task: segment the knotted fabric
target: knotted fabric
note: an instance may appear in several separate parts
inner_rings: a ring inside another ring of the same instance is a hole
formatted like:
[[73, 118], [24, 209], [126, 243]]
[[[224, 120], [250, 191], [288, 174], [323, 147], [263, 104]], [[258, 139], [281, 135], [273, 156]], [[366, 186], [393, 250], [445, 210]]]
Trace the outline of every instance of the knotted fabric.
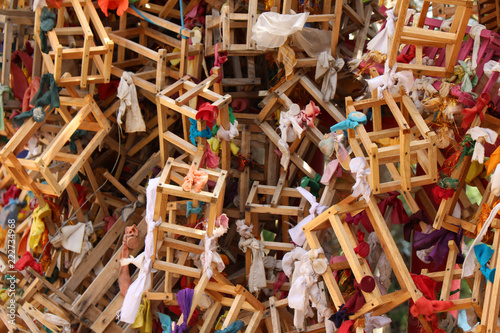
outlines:
[[15, 270], [21, 271], [25, 269], [26, 267], [30, 267], [32, 268], [40, 274], [43, 275], [43, 273], [42, 266], [34, 259], [29, 251], [26, 251], [21, 258], [19, 258], [14, 266]]
[[383, 91], [388, 90], [391, 94], [395, 94], [399, 92], [400, 87], [404, 88], [408, 94], [412, 89], [414, 82], [413, 72], [408, 70], [397, 72], [396, 73], [397, 65], [396, 63], [392, 69], [388, 68], [390, 67], [387, 61], [385, 64], [384, 74], [380, 76], [375, 77], [371, 79], [366, 80], [370, 91], [377, 89], [379, 99], [383, 98]]
[[[489, 79], [493, 73], [494, 72], [500, 72], [500, 64], [499, 62], [494, 60], [491, 60], [486, 63], [485, 63], [483, 67], [484, 73]], [[500, 83], [500, 77], [499, 75], [496, 82], [499, 83]]]
[[487, 27], [481, 24], [476, 24], [470, 28], [469, 34], [474, 40], [472, 53], [472, 57], [471, 61], [472, 61], [471, 69], [474, 70], [477, 68], [478, 64], [478, 53], [480, 45], [481, 39], [481, 31]]
[[[218, 42], [215, 46], [214, 55], [214, 67], [219, 67], [219, 76], [217, 82], [218, 83], [222, 82], [223, 75], [222, 71], [223, 67], [222, 65], [228, 60], [227, 53], [228, 52], [219, 52], [218, 47], [219, 47], [219, 43]], [[211, 76], [213, 73], [213, 67], [210, 72]], [[222, 6], [227, 8], [229, 10], [229, 6]], [[220, 12], [224, 15], [223, 11]]]
[[335, 325], [338, 329], [342, 325], [344, 321], [348, 321], [349, 319], [349, 315], [347, 307], [346, 307], [345, 304], [341, 305], [338, 311], [329, 318], [330, 321], [334, 322]]
[[462, 92], [466, 92], [470, 93], [477, 84], [478, 82], [478, 78], [473, 67], [474, 65], [469, 62], [471, 61], [466, 61], [458, 60], [459, 65], [462, 67], [464, 74], [462, 79], [461, 90]]
[[339, 179], [342, 175], [342, 169], [340, 164], [338, 160], [334, 159], [328, 163], [326, 167], [320, 182], [324, 185], [328, 185], [331, 181], [331, 180], [335, 174]]
[[487, 175], [490, 175], [495, 169], [500, 162], [500, 146], [495, 149], [495, 150], [490, 156], [489, 160], [484, 163], [486, 167]]
[[381, 30], [378, 33], [375, 37], [371, 39], [367, 46], [367, 50], [374, 51], [379, 51], [383, 54], [388, 54], [388, 39], [394, 37], [395, 27], [395, 23], [397, 19], [394, 14], [394, 9], [386, 10], [385, 14], [387, 15], [385, 27]]
[[347, 119], [336, 124], [330, 127], [330, 131], [333, 132], [340, 130], [354, 129], [361, 124], [366, 124], [367, 122], [367, 117], [361, 112], [359, 112], [355, 111], [357, 112], [352, 112], [349, 114]]
[[208, 181], [208, 175], [205, 171], [197, 170], [195, 164], [192, 164], [189, 170], [187, 175], [184, 177], [184, 181], [182, 185], [183, 190], [189, 192], [193, 189], [195, 193], [200, 193], [205, 185]]
[[39, 243], [43, 233], [45, 230], [45, 224], [43, 219], [47, 217], [51, 214], [51, 210], [47, 204], [42, 207], [38, 206], [32, 213], [32, 222], [30, 234], [29, 239], [29, 247], [35, 250]]
[[[345, 63], [344, 59], [340, 58], [334, 59], [329, 51], [323, 51], [319, 56], [317, 62], [322, 68], [328, 68], [324, 75], [321, 88], [321, 92], [323, 95], [323, 101], [328, 102], [334, 98], [336, 92], [338, 76], [338, 72], [344, 67]], [[316, 81], [318, 78], [318, 71], [319, 67], [317, 67], [316, 72]]]
[[453, 302], [449, 301], [445, 301], [429, 300], [423, 296], [416, 302], [411, 306], [410, 312], [415, 318], [422, 314], [427, 321], [431, 321], [436, 318], [436, 312], [441, 312], [453, 306]]
[[[410, 95], [415, 105], [419, 111], [423, 111], [423, 107], [421, 101], [429, 98], [439, 93], [433, 85], [437, 80], [437, 78], [428, 77], [423, 75], [422, 78], [415, 79], [415, 81], [412, 88], [411, 95]], [[423, 97], [421, 99], [419, 92], [424, 91]]]
[[[117, 10], [116, 12], [118, 16], [122, 16], [124, 12], [128, 9], [129, 5], [129, 1], [123, 0], [98, 0], [98, 4], [101, 10], [105, 15], [107, 18], [108, 16], [108, 10]], [[133, 3], [133, 1], [130, 2]]]
[[317, 173], [316, 175], [315, 173], [314, 179], [311, 178], [307, 176], [303, 177], [301, 180], [300, 187], [305, 188], [309, 187], [311, 192], [315, 197], [319, 197], [319, 191], [321, 186], [320, 185], [321, 175]]
[[156, 197], [156, 189], [159, 183], [159, 178], [152, 178], [149, 181], [146, 191], [146, 213], [145, 220], [147, 224], [147, 232], [145, 240], [144, 261], [142, 265], [137, 278], [129, 287], [124, 299], [122, 307], [120, 311], [120, 321], [132, 324], [135, 320], [144, 290], [149, 290], [151, 287], [151, 276], [152, 262], [151, 258], [154, 253], [153, 234], [155, 228], [161, 224], [161, 219], [156, 222], [153, 220]]
[[309, 215], [301, 221], [294, 227], [288, 230], [290, 236], [293, 242], [298, 245], [302, 246], [306, 240], [305, 235], [302, 229], [305, 225], [311, 221], [317, 216], [323, 212], [328, 209], [328, 207], [320, 205], [316, 201], [316, 197], [304, 188], [300, 187], [296, 188], [299, 192], [310, 204]]
[[367, 167], [366, 160], [361, 157], [357, 157], [352, 159], [349, 165], [351, 172], [356, 175], [356, 181], [353, 187], [353, 192], [350, 196], [357, 197], [362, 194], [364, 198], [368, 202], [370, 201], [371, 189], [367, 179], [367, 175], [370, 174], [370, 168]]
[[67, 225], [61, 228], [59, 233], [52, 238], [51, 242], [56, 248], [61, 246], [66, 249], [73, 252], [77, 253], [81, 253], [82, 248], [84, 239], [86, 224], [80, 222], [75, 225]]
[[175, 322], [175, 327], [173, 333], [183, 333], [187, 331], [188, 327], [188, 318], [191, 310], [192, 302], [194, 291], [193, 289], [186, 288], [179, 291], [176, 295], [178, 304], [182, 312], [183, 318], [183, 323], [179, 326]]
[[480, 269], [482, 273], [488, 281], [489, 280], [492, 284], [494, 281], [496, 268], [492, 269], [488, 267], [488, 262], [493, 255], [495, 251], [490, 247], [486, 244], [482, 243], [475, 246], [474, 247], [475, 254], [479, 264], [480, 264]]
[[[328, 134], [325, 134], [323, 140], [320, 141], [318, 146], [323, 153], [331, 158], [334, 152], [343, 169], [345, 170], [349, 170], [349, 166], [350, 158], [348, 153], [344, 146], [343, 142], [345, 138], [345, 134], [337, 134], [336, 132], [332, 132]], [[327, 172], [325, 169], [325, 173]]]
[[48, 54], [49, 50], [47, 36], [47, 32], [52, 30], [55, 26], [56, 14], [50, 11], [47, 7], [43, 7], [40, 16], [40, 48], [42, 52]]
[[288, 306], [295, 310], [294, 315], [294, 326], [298, 329], [304, 329], [305, 319], [306, 315], [311, 317], [312, 311], [309, 305], [310, 300], [313, 306], [318, 310], [318, 321], [321, 322], [327, 317], [328, 309], [322, 300], [318, 283], [318, 277], [326, 271], [327, 267], [327, 260], [323, 258], [319, 258], [319, 255], [323, 253], [323, 249], [315, 249], [307, 251], [301, 248], [296, 248], [285, 255], [282, 262], [283, 266], [283, 271], [290, 277], [293, 263], [295, 267], [288, 298]]
[[216, 264], [216, 269], [220, 272], [224, 271], [225, 265], [219, 253], [217, 253], [217, 239], [227, 232], [228, 228], [228, 218], [226, 214], [223, 214], [217, 218], [215, 222], [215, 227], [213, 231], [213, 235], [209, 238], [208, 233], [205, 233], [204, 246], [204, 251], [200, 257], [203, 267], [203, 272], [207, 274], [208, 280], [213, 276], [212, 262]]
[[13, 199], [11, 198], [6, 206], [4, 206], [0, 212], [0, 224], [2, 228], [2, 229], [7, 230], [8, 228], [8, 224], [9, 220], [11, 220], [15, 222], [13, 223], [17, 223], [18, 215], [20, 207], [21, 209], [26, 206], [26, 202], [25, 200]]
[[[443, 228], [438, 230], [434, 230], [431, 232], [421, 232], [415, 231], [414, 238], [414, 248], [417, 250], [423, 250], [431, 248], [433, 246], [432, 250], [425, 260], [434, 262], [436, 267], [438, 267], [448, 255], [449, 249], [448, 243], [451, 239], [456, 243], [459, 253], [457, 256], [457, 262], [463, 262], [463, 256], [461, 252], [461, 243], [463, 232], [461, 228], [458, 233], [453, 232]], [[431, 228], [430, 224], [427, 228]]]
[[248, 278], [249, 291], [253, 293], [257, 292], [266, 287], [266, 279], [265, 268], [263, 259], [264, 257], [263, 246], [262, 242], [254, 238], [253, 233], [252, 234], [253, 225], [246, 225], [245, 220], [236, 220], [237, 231], [240, 236], [240, 240], [238, 246], [245, 254], [250, 248], [252, 252], [252, 261]]
[[171, 333], [172, 323], [172, 321], [169, 315], [164, 314], [160, 312], [158, 312], [158, 317], [161, 323], [161, 327], [162, 331], [161, 333]]
[[199, 137], [204, 137], [208, 139], [212, 138], [212, 132], [208, 126], [203, 130], [202, 131], [198, 131], [197, 126], [197, 121], [194, 119], [190, 118], [190, 124], [191, 122], [189, 137], [193, 145], [197, 146], [196, 138]]
[[136, 88], [132, 78], [134, 74], [131, 72], [123, 72], [117, 91], [117, 96], [120, 100], [117, 117], [117, 122], [121, 129], [123, 115], [126, 113], [126, 121], [125, 132], [130, 133], [146, 131], [146, 126], [142, 116], [138, 101]]
[[461, 111], [464, 116], [461, 126], [464, 130], [469, 128], [476, 115], [479, 115], [481, 121], [485, 120], [484, 119], [484, 114], [482, 111], [488, 104], [490, 101], [490, 94], [487, 92], [483, 92], [477, 100], [477, 102], [475, 106], [471, 108], [466, 108]]
[[49, 105], [51, 109], [60, 107], [59, 88], [56, 83], [53, 74], [49, 73], [45, 73], [41, 78], [39, 88], [37, 92], [31, 101], [31, 104], [35, 106], [34, 108], [29, 111], [21, 113], [13, 118], [13, 122], [17, 127], [21, 126], [25, 119], [31, 117], [37, 122], [40, 123], [44, 121], [46, 116], [44, 108]]
[[280, 113], [279, 123], [279, 127], [281, 132], [281, 137], [278, 142], [278, 147], [282, 154], [281, 158], [280, 163], [286, 171], [288, 166], [290, 158], [290, 153], [289, 149], [288, 142], [292, 142], [302, 135], [304, 128], [302, 128], [302, 124], [299, 123], [299, 117], [301, 112], [300, 108], [297, 104], [293, 104], [288, 111]]
[[205, 166], [212, 169], [216, 169], [219, 165], [220, 159], [212, 150], [213, 149], [206, 149], [204, 153], [200, 164], [202, 167]]
[[472, 138], [472, 139], [476, 141], [474, 148], [474, 152], [472, 156], [472, 161], [476, 161], [483, 165], [484, 159], [485, 148], [483, 142], [485, 141], [490, 144], [495, 144], [498, 136], [497, 132], [487, 128], [482, 128], [477, 126], [469, 129], [467, 132]]
[[311, 100], [306, 106], [304, 110], [301, 110], [300, 114], [297, 116], [299, 124], [301, 123], [313, 128], [315, 128], [314, 121], [316, 117], [320, 114], [320, 108], [315, 105], [314, 101]]
[[188, 217], [192, 214], [194, 214], [198, 215], [202, 213], [202, 205], [205, 203], [200, 201], [199, 200], [198, 207], [194, 208], [193, 207], [193, 202], [191, 201], [187, 201], [186, 206], [186, 217]]
[[362, 258], [366, 258], [368, 255], [370, 251], [370, 248], [367, 242], [364, 241], [365, 234], [360, 230], [358, 230], [357, 233], [358, 241], [358, 245], [353, 249], [355, 253], [359, 254]]
[[408, 221], [405, 225], [403, 230], [404, 238], [406, 241], [410, 242], [411, 238], [411, 232], [415, 225], [417, 225], [420, 221], [427, 223], [425, 224], [429, 224], [429, 219], [424, 210], [420, 210], [410, 216]]
[[215, 331], [215, 333], [236, 333], [240, 331], [245, 325], [246, 324], [242, 321], [238, 320], [229, 325], [226, 329], [218, 330]]
[[238, 121], [236, 120], [235, 119], [234, 123], [230, 123], [230, 127], [229, 130], [224, 129], [224, 127], [220, 126], [217, 132], [217, 137], [220, 141], [224, 140], [229, 142], [239, 135], [238, 126]]
[[208, 127], [212, 128], [214, 123], [216, 120], [219, 114], [219, 109], [216, 105], [212, 105], [212, 104], [208, 102], [204, 102], [199, 108], [196, 114], [196, 120], [201, 120], [199, 119], [205, 120]]
[[390, 318], [382, 316], [371, 316], [371, 313], [368, 313], [364, 314], [365, 321], [364, 332], [367, 333], [372, 333], [375, 328], [381, 328], [390, 324], [392, 321]]

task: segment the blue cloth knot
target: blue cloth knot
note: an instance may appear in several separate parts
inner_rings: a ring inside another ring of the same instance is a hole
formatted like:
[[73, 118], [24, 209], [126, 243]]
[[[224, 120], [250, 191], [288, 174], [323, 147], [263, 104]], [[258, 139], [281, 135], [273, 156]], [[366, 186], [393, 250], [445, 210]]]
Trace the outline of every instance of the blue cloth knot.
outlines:
[[196, 138], [199, 137], [204, 137], [208, 139], [212, 138], [212, 133], [209, 127], [207, 126], [205, 130], [199, 131], [197, 129], [197, 121], [194, 119], [190, 119], [191, 125], [190, 129], [190, 133], [189, 137], [193, 145], [197, 146]]
[[493, 283], [495, 275], [496, 268], [491, 269], [486, 265], [491, 258], [494, 252], [494, 250], [486, 244], [481, 243], [475, 246], [474, 247], [475, 254], [478, 261], [480, 265], [480, 269], [486, 279]]
[[351, 112], [348, 117], [347, 119], [332, 126], [331, 125], [330, 131], [332, 132], [336, 132], [337, 130], [341, 130], [354, 129], [361, 124], [366, 124], [367, 122], [367, 116], [360, 112]]
[[200, 215], [198, 214], [202, 213], [202, 205], [205, 203], [201, 201], [200, 200], [198, 207], [194, 208], [193, 207], [193, 203], [192, 201], [188, 201], [186, 205], [186, 217], [188, 217], [192, 214]]

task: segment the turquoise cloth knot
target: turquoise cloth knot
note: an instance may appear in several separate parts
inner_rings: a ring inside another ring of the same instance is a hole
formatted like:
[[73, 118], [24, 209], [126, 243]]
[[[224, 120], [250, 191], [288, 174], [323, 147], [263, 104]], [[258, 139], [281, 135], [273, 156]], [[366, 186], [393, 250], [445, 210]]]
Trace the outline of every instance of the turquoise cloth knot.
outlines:
[[306, 176], [302, 178], [300, 185], [303, 188], [310, 187], [310, 191], [316, 198], [319, 197], [320, 183], [321, 179], [321, 175], [317, 173], [314, 178], [314, 179], [309, 178], [311, 177]]
[[486, 265], [491, 258], [494, 252], [494, 250], [486, 244], [481, 243], [475, 246], [474, 247], [475, 254], [478, 261], [480, 265], [480, 269], [486, 279], [493, 283], [495, 275], [496, 268], [491, 269]]
[[335, 132], [339, 130], [355, 129], [360, 124], [366, 124], [367, 122], [367, 116], [360, 112], [351, 112], [348, 117], [347, 119], [332, 126], [331, 126], [330, 130], [331, 132]]
[[194, 208], [193, 207], [193, 203], [192, 201], [188, 201], [186, 205], [186, 217], [188, 217], [192, 214], [194, 214], [198, 215], [202, 213], [202, 205], [205, 203], [201, 201], [200, 200], [198, 207]]
[[170, 316], [167, 315], [160, 312], [158, 312], [158, 316], [161, 323], [162, 331], [162, 333], [171, 333], [172, 321], [170, 317]]
[[191, 125], [190, 129], [190, 133], [189, 137], [193, 145], [197, 146], [196, 138], [199, 137], [204, 137], [208, 139], [212, 138], [212, 133], [209, 127], [207, 126], [205, 130], [199, 131], [197, 129], [197, 121], [194, 119], [190, 119]]
[[242, 329], [244, 325], [245, 325], [243, 321], [239, 321], [239, 320], [230, 324], [226, 329], [220, 330], [216, 330], [215, 333], [236, 333]]

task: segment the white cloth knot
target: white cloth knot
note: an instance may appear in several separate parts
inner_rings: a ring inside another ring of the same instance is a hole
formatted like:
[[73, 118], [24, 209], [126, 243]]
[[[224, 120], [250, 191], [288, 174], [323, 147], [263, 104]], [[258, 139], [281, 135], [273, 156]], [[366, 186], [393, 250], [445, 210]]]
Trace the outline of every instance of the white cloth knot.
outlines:
[[386, 11], [387, 18], [386, 19], [386, 24], [384, 28], [378, 32], [378, 34], [372, 39], [370, 41], [367, 45], [367, 50], [379, 50], [381, 53], [386, 54], [388, 53], [388, 38], [392, 38], [394, 35], [395, 27], [395, 23], [397, 19], [394, 14], [394, 9]]
[[120, 100], [117, 117], [117, 122], [121, 129], [123, 115], [126, 113], [126, 123], [125, 132], [129, 133], [146, 131], [146, 126], [139, 107], [136, 88], [132, 78], [134, 74], [130, 72], [123, 72], [117, 91], [117, 96]]
[[230, 142], [228, 141], [232, 141], [235, 137], [239, 135], [239, 132], [237, 127], [238, 125], [238, 121], [236, 120], [235, 119], [234, 124], [230, 123], [230, 129], [228, 130], [224, 129], [224, 126], [220, 126], [217, 133], [217, 137], [220, 141], [224, 140]]
[[370, 168], [368, 168], [365, 159], [361, 157], [356, 157], [351, 160], [350, 164], [350, 168], [351, 172], [356, 174], [356, 181], [353, 187], [353, 192], [350, 196], [357, 197], [362, 194], [364, 198], [368, 203], [370, 201], [371, 189], [367, 179], [367, 175], [370, 174]]
[[405, 70], [407, 71], [396, 72], [397, 64], [390, 70], [387, 60], [385, 64], [384, 74], [380, 76], [367, 80], [370, 92], [378, 88], [378, 97], [380, 100], [383, 96], [383, 91], [388, 90], [392, 94], [399, 93], [399, 88], [402, 87], [408, 92], [411, 91], [414, 83], [414, 79], [412, 71]]
[[301, 247], [305, 242], [306, 238], [304, 233], [302, 229], [305, 225], [311, 221], [318, 215], [324, 212], [328, 207], [320, 205], [316, 202], [316, 198], [310, 192], [305, 189], [301, 187], [296, 188], [299, 192], [310, 204], [309, 215], [301, 221], [293, 228], [289, 229], [289, 234], [293, 242]]
[[484, 164], [484, 159], [485, 149], [483, 141], [485, 141], [490, 144], [493, 144], [497, 141], [498, 133], [492, 130], [487, 128], [482, 128], [477, 126], [469, 129], [466, 133], [470, 135], [472, 139], [476, 141], [472, 158], [472, 161], [476, 161], [481, 164]]
[[332, 100], [335, 96], [337, 83], [337, 73], [344, 67], [345, 63], [344, 59], [340, 58], [335, 59], [332, 55], [330, 51], [324, 51], [318, 56], [315, 77], [316, 81], [317, 80], [324, 75], [321, 90], [322, 95], [323, 93], [323, 100], [328, 101]]
[[450, 18], [442, 21], [442, 22], [440, 26], [440, 30], [444, 32], [449, 32], [454, 19], [454, 16], [453, 16]]
[[281, 137], [278, 143], [278, 147], [282, 154], [280, 163], [286, 171], [290, 160], [290, 154], [288, 142], [292, 142], [302, 135], [302, 133], [304, 130], [298, 120], [301, 112], [300, 107], [296, 104], [292, 104], [289, 111], [282, 111], [280, 114], [279, 126], [281, 133]]
[[472, 26], [469, 32], [470, 36], [474, 39], [472, 57], [472, 68], [474, 71], [477, 67], [478, 63], [478, 53], [480, 45], [481, 37], [481, 31], [487, 28], [483, 25], [479, 24]]
[[[225, 265], [220, 255], [217, 251], [218, 244], [217, 243], [217, 239], [228, 231], [228, 226], [222, 224], [214, 229], [213, 235], [209, 237], [207, 232], [205, 233], [204, 246], [204, 251], [200, 257], [203, 269], [209, 279], [213, 276], [212, 262], [216, 264], [216, 269], [220, 272], [224, 271]], [[222, 214], [221, 217], [226, 215]]]
[[327, 268], [327, 260], [324, 258], [318, 258], [319, 254], [324, 252], [322, 248], [316, 250], [306, 251], [299, 247], [284, 255], [283, 261], [283, 271], [290, 277], [292, 266], [294, 263], [293, 277], [291, 281], [291, 286], [288, 297], [288, 304], [290, 308], [294, 309], [294, 326], [298, 329], [304, 329], [305, 316], [310, 317], [313, 315], [311, 306], [318, 310], [318, 321], [326, 320], [327, 308], [322, 299], [321, 292], [317, 283], [319, 275], [323, 274]]
[[[256, 239], [252, 233], [253, 225], [246, 225], [244, 220], [238, 220], [236, 223], [238, 232], [241, 238], [238, 244], [239, 247], [245, 254], [250, 248], [252, 252], [252, 262], [248, 278], [249, 292], [258, 292], [267, 286], [266, 281], [266, 276], [263, 246], [262, 242]], [[274, 259], [274, 265], [269, 265], [274, 267], [276, 263]], [[266, 260], [269, 264], [270, 259]]]
[[48, 313], [44, 313], [46, 314], [43, 314], [43, 319], [54, 325], [62, 327], [62, 333], [70, 333], [72, 332], [71, 328], [71, 324], [66, 320], [56, 315]]
[[374, 328], [380, 328], [390, 324], [392, 321], [391, 319], [383, 316], [371, 316], [371, 313], [367, 313], [364, 315], [365, 319], [365, 325], [364, 329], [365, 333], [372, 333]]
[[[500, 72], [500, 63], [494, 60], [490, 60], [485, 64], [484, 65], [483, 69], [488, 78], [494, 73], [492, 72]], [[500, 83], [500, 74], [496, 82], [499, 83]]]

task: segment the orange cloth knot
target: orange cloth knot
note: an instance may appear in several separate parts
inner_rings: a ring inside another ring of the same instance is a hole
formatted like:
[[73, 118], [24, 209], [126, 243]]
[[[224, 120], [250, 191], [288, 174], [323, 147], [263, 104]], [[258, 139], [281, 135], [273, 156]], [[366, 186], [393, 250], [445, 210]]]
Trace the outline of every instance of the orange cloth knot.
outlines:
[[449, 308], [453, 306], [453, 302], [449, 301], [444, 301], [430, 300], [422, 296], [418, 301], [411, 306], [410, 311], [413, 316], [418, 317], [419, 315], [423, 315], [427, 321], [432, 321], [436, 316], [436, 312], [442, 312]]
[[185, 177], [184, 179], [184, 183], [182, 185], [183, 190], [189, 192], [193, 188], [194, 192], [199, 193], [203, 188], [207, 182], [208, 180], [208, 175], [207, 173], [203, 171], [197, 170], [196, 169], [194, 164], [192, 164], [188, 173]]

